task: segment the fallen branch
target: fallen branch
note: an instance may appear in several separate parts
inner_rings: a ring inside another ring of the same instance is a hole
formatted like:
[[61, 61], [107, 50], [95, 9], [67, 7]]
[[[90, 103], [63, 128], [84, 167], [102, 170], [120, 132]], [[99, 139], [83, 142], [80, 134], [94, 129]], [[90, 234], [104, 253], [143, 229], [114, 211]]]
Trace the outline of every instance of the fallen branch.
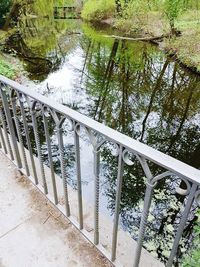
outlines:
[[141, 37], [139, 38], [125, 37], [113, 35], [104, 35], [104, 37], [119, 39], [123, 40], [138, 41], [151, 41], [162, 40], [164, 38], [170, 37], [170, 34], [168, 34], [164, 35], [151, 37]]

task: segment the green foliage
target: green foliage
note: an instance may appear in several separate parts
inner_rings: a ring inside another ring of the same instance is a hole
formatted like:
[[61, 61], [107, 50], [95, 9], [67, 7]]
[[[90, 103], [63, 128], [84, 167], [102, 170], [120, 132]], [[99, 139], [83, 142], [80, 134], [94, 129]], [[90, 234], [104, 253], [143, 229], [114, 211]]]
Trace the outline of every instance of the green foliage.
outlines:
[[9, 10], [9, 8], [11, 4], [11, 0], [1, 0], [0, 3], [0, 27], [4, 22], [4, 18], [6, 14]]
[[200, 242], [199, 244], [200, 236], [200, 209], [197, 214], [198, 216], [197, 225], [196, 223], [195, 232], [194, 249], [192, 250], [191, 251], [190, 255], [186, 257], [182, 265], [182, 267], [193, 267], [200, 266]]
[[13, 77], [14, 79], [15, 73], [15, 72], [11, 65], [5, 62], [5, 60], [0, 57], [0, 75], [2, 75], [12, 79]]
[[89, 21], [96, 21], [106, 19], [114, 15], [115, 11], [115, 4], [114, 0], [88, 0], [85, 4], [82, 11], [82, 18]]
[[166, 15], [169, 21], [170, 25], [173, 30], [174, 27], [174, 23], [175, 21], [183, 10], [184, 5], [184, 1], [182, 0], [165, 0], [164, 8], [165, 12]]

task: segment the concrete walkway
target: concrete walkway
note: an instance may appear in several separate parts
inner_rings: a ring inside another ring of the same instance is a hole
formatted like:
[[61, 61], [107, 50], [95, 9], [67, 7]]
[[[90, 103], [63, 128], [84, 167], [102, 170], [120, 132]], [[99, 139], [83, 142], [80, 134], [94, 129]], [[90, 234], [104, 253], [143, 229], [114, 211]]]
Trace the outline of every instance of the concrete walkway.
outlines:
[[0, 153], [0, 267], [76, 267], [98, 267], [111, 266], [106, 259], [102, 257], [98, 251], [82, 237], [80, 233], [63, 217], [29, 181], [18, 173], [14, 166], [5, 156]]

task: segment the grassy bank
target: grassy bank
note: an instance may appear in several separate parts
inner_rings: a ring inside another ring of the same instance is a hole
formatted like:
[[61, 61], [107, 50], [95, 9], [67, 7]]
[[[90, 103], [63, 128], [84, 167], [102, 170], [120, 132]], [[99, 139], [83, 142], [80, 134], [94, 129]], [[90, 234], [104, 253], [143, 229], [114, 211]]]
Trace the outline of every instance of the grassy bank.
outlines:
[[19, 81], [22, 74], [22, 69], [21, 65], [17, 59], [16, 59], [11, 55], [4, 54], [1, 50], [1, 48], [2, 48], [6, 38], [7, 38], [8, 34], [8, 33], [5, 32], [0, 30], [0, 75], [6, 76], [8, 78]]
[[190, 68], [194, 71], [200, 73], [200, 23], [196, 20], [191, 20], [193, 19], [186, 21], [180, 20], [182, 21], [177, 22], [177, 26], [180, 30], [181, 32], [181, 36], [167, 39], [163, 40], [162, 46], [169, 54], [174, 55], [175, 55], [179, 62]]
[[17, 73], [16, 72], [15, 70], [5, 57], [1, 54], [0, 55], [0, 75], [6, 76], [7, 77], [11, 79], [14, 79], [15, 78]]
[[[141, 1], [130, 1], [128, 6], [123, 6], [120, 15], [116, 13], [116, 1], [112, 0], [107, 1], [103, 0], [95, 0], [91, 5], [91, 0], [87, 0], [83, 8], [82, 15], [84, 20], [95, 22], [106, 22], [112, 27], [119, 30], [123, 36], [133, 37], [143, 37], [147, 38], [169, 36], [166, 38], [161, 38], [158, 43], [162, 49], [164, 49], [168, 54], [176, 57], [178, 61], [194, 71], [199, 72], [200, 74], [200, 47], [199, 43], [200, 37], [200, 11], [194, 4], [187, 7], [188, 8], [182, 6], [180, 1], [174, 1], [167, 0], [165, 5], [161, 6], [158, 5], [159, 0], [152, 1], [151, 7], [145, 3], [150, 1], [147, 1], [141, 5]], [[174, 2], [179, 2], [179, 6], [174, 7]], [[179, 33], [178, 35], [172, 33], [175, 31]], [[167, 3], [171, 5], [173, 6], [167, 6]]]

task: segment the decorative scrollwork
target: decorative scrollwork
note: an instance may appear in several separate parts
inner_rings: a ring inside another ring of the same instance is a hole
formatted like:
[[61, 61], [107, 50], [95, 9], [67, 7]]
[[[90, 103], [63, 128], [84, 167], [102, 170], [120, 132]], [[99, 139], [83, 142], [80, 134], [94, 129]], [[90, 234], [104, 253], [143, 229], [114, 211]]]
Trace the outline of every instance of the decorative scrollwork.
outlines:
[[42, 106], [42, 110], [45, 117], [48, 118], [50, 117], [50, 110], [47, 106], [43, 105]]
[[130, 151], [129, 151], [126, 149], [125, 149], [122, 154], [123, 161], [129, 166], [135, 165], [134, 164], [134, 163], [130, 158]]
[[119, 144], [116, 144], [118, 143], [111, 141], [113, 142], [106, 140], [105, 142], [106, 146], [110, 151], [112, 156], [117, 157], [119, 156], [120, 152], [120, 148]]
[[99, 151], [101, 147], [106, 141], [106, 140], [103, 135], [102, 135], [98, 133], [94, 133], [89, 129], [85, 127], [86, 130], [89, 138], [91, 142], [92, 146], [93, 144], [94, 151]]
[[168, 178], [166, 177], [173, 175], [173, 173], [169, 171], [167, 171], [165, 172], [160, 174], [154, 177], [152, 180], [153, 183], [157, 183], [159, 181], [164, 178]]
[[6, 91], [7, 87], [8, 87], [4, 82], [0, 81], [0, 87], [2, 91]]
[[15, 99], [16, 101], [17, 97], [17, 93], [15, 89], [13, 88], [11, 88], [10, 93], [10, 97], [11, 99]]
[[185, 196], [189, 194], [191, 189], [191, 185], [187, 179], [181, 178], [182, 182], [183, 180], [186, 185], [186, 189], [181, 188], [180, 186], [176, 188], [176, 193], [180, 195]]
[[26, 102], [26, 98], [25, 98], [24, 94], [18, 92], [18, 94], [17, 92], [18, 98], [21, 103], [25, 103]]
[[80, 130], [81, 126], [79, 123], [75, 123], [74, 127], [74, 131], [78, 134], [79, 137], [81, 134], [81, 128]]

